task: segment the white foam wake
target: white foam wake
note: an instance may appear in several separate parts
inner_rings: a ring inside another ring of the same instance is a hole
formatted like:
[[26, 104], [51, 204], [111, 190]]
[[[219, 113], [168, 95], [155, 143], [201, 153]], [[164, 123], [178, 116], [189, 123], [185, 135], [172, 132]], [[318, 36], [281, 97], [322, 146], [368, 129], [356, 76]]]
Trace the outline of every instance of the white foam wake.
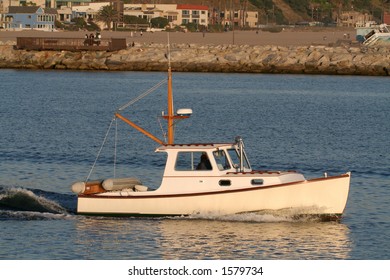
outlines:
[[180, 218], [184, 219], [193, 219], [216, 220], [220, 221], [243, 222], [270, 223], [285, 222], [311, 222], [321, 220], [317, 215], [307, 215], [307, 213], [318, 213], [318, 209], [310, 209], [307, 208], [303, 209], [285, 209], [274, 211], [269, 210], [265, 211], [251, 212], [235, 214], [227, 214], [229, 215], [218, 213], [203, 213], [193, 214], [189, 216]]
[[22, 211], [4, 210], [0, 210], [0, 219], [23, 220], [71, 220], [75, 218], [75, 216], [70, 214], [59, 214], [44, 212]]
[[67, 210], [60, 205], [56, 202], [35, 194], [31, 191], [26, 189], [15, 187], [11, 187], [2, 189], [0, 193], [0, 207], [5, 208], [25, 211], [40, 212], [45, 212], [59, 214], [67, 214]]

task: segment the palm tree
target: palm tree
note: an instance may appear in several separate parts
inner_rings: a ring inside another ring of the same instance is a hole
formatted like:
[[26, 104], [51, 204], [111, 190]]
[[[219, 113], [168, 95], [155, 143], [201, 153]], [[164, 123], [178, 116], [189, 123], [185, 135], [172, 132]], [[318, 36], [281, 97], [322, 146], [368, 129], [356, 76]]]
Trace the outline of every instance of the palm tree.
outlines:
[[108, 6], [103, 6], [99, 11], [97, 15], [97, 19], [100, 21], [103, 21], [107, 26], [109, 31], [110, 29], [111, 31], [111, 23], [114, 22], [118, 21], [118, 13], [115, 8], [111, 5], [106, 5]]

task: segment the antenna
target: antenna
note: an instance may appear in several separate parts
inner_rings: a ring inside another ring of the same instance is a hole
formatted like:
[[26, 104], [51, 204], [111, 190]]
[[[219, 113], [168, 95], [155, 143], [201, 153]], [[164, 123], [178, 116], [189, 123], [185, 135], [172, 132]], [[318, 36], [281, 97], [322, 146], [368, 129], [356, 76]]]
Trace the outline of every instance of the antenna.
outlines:
[[171, 64], [170, 49], [170, 39], [169, 32], [167, 32], [167, 52], [168, 66], [169, 70], [171, 68]]

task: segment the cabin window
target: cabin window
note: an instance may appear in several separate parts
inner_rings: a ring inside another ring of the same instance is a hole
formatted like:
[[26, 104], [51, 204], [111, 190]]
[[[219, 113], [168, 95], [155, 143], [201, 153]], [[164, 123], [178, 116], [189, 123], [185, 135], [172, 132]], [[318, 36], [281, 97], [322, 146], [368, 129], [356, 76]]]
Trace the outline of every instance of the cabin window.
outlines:
[[231, 166], [226, 155], [225, 151], [221, 150], [217, 150], [219, 151], [214, 151], [213, 154], [219, 170], [221, 171], [226, 170], [231, 168]]
[[200, 152], [179, 152], [177, 156], [175, 167], [176, 172], [177, 171], [203, 171], [212, 170], [212, 167], [206, 152], [198, 151]]
[[[234, 168], [239, 168], [240, 164], [240, 158], [239, 154], [237, 150], [232, 148], [233, 149], [228, 149], [228, 153], [232, 162], [234, 166]], [[245, 169], [250, 169], [250, 167], [246, 157], [245, 153], [243, 154], [244, 156], [243, 165]]]

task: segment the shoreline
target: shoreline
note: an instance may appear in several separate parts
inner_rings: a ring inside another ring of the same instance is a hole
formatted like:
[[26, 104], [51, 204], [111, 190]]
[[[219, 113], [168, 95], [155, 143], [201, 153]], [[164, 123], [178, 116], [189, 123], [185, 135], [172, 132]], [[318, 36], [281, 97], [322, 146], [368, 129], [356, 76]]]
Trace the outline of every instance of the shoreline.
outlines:
[[[240, 30], [216, 33], [188, 32], [169, 32], [169, 37], [170, 43], [179, 44], [183, 44], [187, 43], [191, 44], [212, 45], [230, 44], [235, 45], [274, 45], [281, 46], [316, 45], [321, 44], [325, 45], [334, 44], [339, 40], [342, 40], [349, 36], [354, 41], [356, 32], [353, 28], [325, 28], [314, 27], [310, 28], [287, 28], [280, 32], [275, 33], [259, 30], [242, 31]], [[128, 44], [163, 44], [167, 44], [167, 32], [143, 32], [142, 37], [139, 32], [111, 31], [101, 31], [102, 38], [125, 38]], [[16, 37], [50, 37], [73, 38], [84, 38], [85, 34], [89, 34], [92, 32], [84, 31], [65, 31], [49, 32], [28, 30], [22, 31], [0, 31], [0, 42], [6, 43], [7, 41], [16, 42]]]
[[[288, 32], [290, 37], [286, 36], [287, 32], [275, 33], [269, 33], [275, 38], [285, 43], [281, 45], [252, 43], [262, 35], [254, 36], [255, 32], [251, 31], [240, 31], [241, 37], [250, 40], [251, 44], [206, 44], [192, 43], [200, 38], [211, 37], [214, 33], [207, 34], [203, 37], [201, 33], [174, 33], [170, 34], [172, 70], [178, 72], [204, 72], [302, 74], [351, 75], [388, 76], [390, 72], [390, 46], [367, 47], [342, 41], [337, 44], [286, 44], [288, 38], [293, 38], [296, 43], [300, 43], [292, 33], [299, 33], [300, 37], [306, 37], [314, 31]], [[157, 33], [150, 34], [145, 35], [136, 35], [145, 41], [134, 43], [134, 46], [123, 50], [113, 52], [97, 51], [82, 51], [78, 52], [66, 51], [37, 51], [15, 50], [12, 41], [0, 46], [0, 68], [29, 69], [92, 70], [119, 71], [166, 71], [167, 63], [166, 57], [167, 47], [166, 42], [155, 43], [148, 41]], [[166, 40], [166, 33], [160, 33], [152, 39]], [[51, 33], [46, 32], [48, 37], [59, 36], [59, 32]], [[317, 40], [324, 40], [322, 32], [317, 32]], [[116, 37], [124, 34], [121, 32], [115, 32]], [[193, 39], [183, 43], [187, 36]], [[75, 36], [74, 32], [69, 32], [67, 36]], [[83, 36], [85, 32], [77, 32], [78, 36]], [[210, 40], [215, 40], [219, 42], [217, 37], [213, 36]], [[29, 31], [23, 33], [31, 36]], [[224, 33], [220, 36], [232, 35]], [[306, 39], [313, 40], [314, 36]], [[126, 38], [128, 43], [130, 38]]]

